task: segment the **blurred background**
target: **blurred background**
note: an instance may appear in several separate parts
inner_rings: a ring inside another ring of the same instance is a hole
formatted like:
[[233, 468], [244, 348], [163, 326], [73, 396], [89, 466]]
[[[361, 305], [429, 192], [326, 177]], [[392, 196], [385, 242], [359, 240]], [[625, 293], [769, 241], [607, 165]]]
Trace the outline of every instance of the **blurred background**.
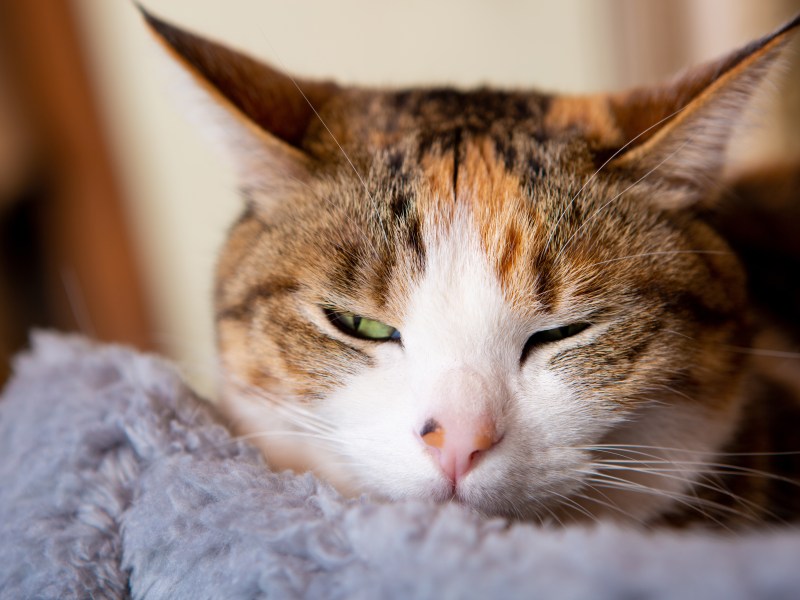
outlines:
[[[11, 0], [0, 3], [0, 383], [9, 375], [9, 357], [25, 345], [32, 326], [80, 331], [97, 338], [159, 352], [177, 360], [200, 392], [213, 395], [215, 375], [211, 303], [212, 268], [227, 227], [240, 208], [230, 167], [182, 116], [185, 110], [170, 91], [149, 36], [133, 3], [127, 0]], [[334, 78], [342, 82], [387, 85], [435, 83], [537, 87], [549, 91], [594, 92], [653, 82], [693, 63], [709, 59], [770, 31], [800, 10], [800, 0], [525, 0], [410, 0], [402, 3], [379, 0], [215, 0], [142, 0], [154, 14], [245, 51], [299, 75]], [[779, 91], [760, 104], [760, 126], [740, 133], [731, 151], [733, 168], [746, 169], [758, 164], [800, 160], [800, 54], [797, 42]]]

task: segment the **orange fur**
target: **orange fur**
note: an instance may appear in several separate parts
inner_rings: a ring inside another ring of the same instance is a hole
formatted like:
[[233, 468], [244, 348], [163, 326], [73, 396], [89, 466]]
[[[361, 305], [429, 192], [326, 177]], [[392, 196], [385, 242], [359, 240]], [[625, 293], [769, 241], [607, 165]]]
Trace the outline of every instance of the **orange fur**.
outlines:
[[[593, 445], [617, 447], [617, 456], [600, 449], [572, 448], [603, 476], [602, 459], [636, 458], [628, 445], [660, 442], [658, 461], [681, 465], [681, 453], [737, 468], [726, 448], [770, 447], [758, 376], [744, 354], [730, 351], [749, 344], [753, 331], [743, 266], [720, 231], [703, 213], [714, 202], [731, 127], [770, 70], [795, 23], [763, 40], [661, 86], [608, 95], [562, 97], [530, 92], [436, 89], [372, 90], [293, 80], [271, 68], [148, 17], [157, 35], [219, 112], [231, 115], [232, 152], [241, 164], [248, 210], [233, 227], [218, 264], [216, 298], [218, 343], [225, 374], [224, 407], [240, 432], [257, 434], [271, 416], [278, 421], [311, 411], [313, 427], [351, 387], [360, 400], [386, 395], [411, 403], [432, 393], [428, 387], [403, 397], [403, 378], [392, 378], [403, 353], [419, 352], [421, 369], [443, 364], [444, 381], [454, 369], [473, 374], [476, 389], [463, 388], [464, 406], [454, 407], [456, 423], [474, 404], [504, 430], [511, 457], [549, 438], [551, 427], [525, 439], [534, 426], [524, 420], [538, 409], [549, 412], [553, 431], [594, 431]], [[487, 513], [541, 518], [545, 511], [576, 517], [574, 507], [612, 518], [620, 511], [637, 520], [677, 522], [709, 514], [685, 508], [675, 497], [715, 498], [715, 520], [750, 521], [796, 510], [778, 503], [770, 479], [754, 477], [733, 496], [702, 484], [703, 472], [689, 468], [680, 485], [650, 471], [618, 472], [620, 485], [597, 489], [579, 476], [548, 484], [557, 471], [536, 472], [540, 458], [561, 464], [553, 447], [504, 469], [508, 476], [498, 483], [485, 468], [483, 479], [458, 497]], [[461, 353], [452, 357], [426, 356], [408, 339], [379, 342], [348, 334], [325, 315], [346, 312], [404, 331], [406, 324], [422, 321], [420, 339], [463, 308], [464, 317], [441, 330]], [[296, 455], [264, 436], [258, 440], [275, 466], [321, 469], [335, 479], [341, 475], [313, 443], [296, 445]], [[458, 335], [486, 315], [464, 296], [481, 294], [495, 304], [485, 340]], [[473, 278], [486, 288], [441, 300], [440, 295]], [[420, 429], [417, 422], [397, 422], [399, 444]], [[373, 407], [360, 405], [338, 423], [343, 429]], [[640, 486], [663, 493], [657, 501], [643, 502]], [[498, 373], [507, 374], [496, 389], [479, 387]], [[429, 497], [443, 499], [441, 481], [434, 478]], [[434, 260], [441, 261], [440, 281], [428, 281]], [[430, 431], [428, 445], [439, 448], [447, 439]], [[481, 453], [495, 445], [478, 436]], [[414, 477], [403, 471], [385, 485]], [[360, 387], [376, 380], [379, 387], [366, 393]], [[557, 407], [537, 407], [543, 397]], [[479, 274], [457, 271], [467, 264]], [[420, 309], [425, 292], [433, 299]], [[532, 499], [519, 508], [517, 497]]]

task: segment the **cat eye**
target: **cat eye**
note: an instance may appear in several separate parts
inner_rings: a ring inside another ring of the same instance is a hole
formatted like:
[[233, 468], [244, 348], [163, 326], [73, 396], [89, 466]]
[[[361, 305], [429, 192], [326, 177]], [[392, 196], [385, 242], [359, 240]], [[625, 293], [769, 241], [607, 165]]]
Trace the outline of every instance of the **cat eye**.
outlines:
[[523, 349], [520, 361], [523, 362], [531, 351], [535, 348], [545, 344], [562, 340], [576, 335], [587, 329], [591, 323], [582, 322], [578, 322], [564, 326], [546, 330], [538, 331], [529, 337]]
[[324, 308], [325, 313], [330, 322], [340, 330], [348, 335], [362, 339], [378, 341], [400, 340], [400, 332], [395, 328], [379, 321], [362, 317], [351, 312], [343, 311], [338, 311], [328, 308]]

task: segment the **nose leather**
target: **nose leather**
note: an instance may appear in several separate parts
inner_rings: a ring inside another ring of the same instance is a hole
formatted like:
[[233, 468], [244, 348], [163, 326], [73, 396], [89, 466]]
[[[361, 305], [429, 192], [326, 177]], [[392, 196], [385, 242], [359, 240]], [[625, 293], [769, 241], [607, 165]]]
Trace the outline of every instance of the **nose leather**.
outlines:
[[455, 485], [467, 475], [481, 455], [492, 448], [497, 442], [498, 438], [496, 425], [492, 419], [485, 415], [470, 419], [451, 419], [449, 423], [443, 419], [430, 418], [420, 432], [420, 437], [446, 477]]

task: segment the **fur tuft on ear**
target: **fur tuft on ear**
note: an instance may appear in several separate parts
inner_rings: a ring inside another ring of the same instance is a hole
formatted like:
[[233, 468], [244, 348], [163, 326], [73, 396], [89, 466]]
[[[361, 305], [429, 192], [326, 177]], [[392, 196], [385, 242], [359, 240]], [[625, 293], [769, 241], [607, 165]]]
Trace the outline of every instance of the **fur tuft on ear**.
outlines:
[[166, 52], [168, 66], [200, 117], [201, 124], [229, 153], [243, 185], [257, 187], [269, 192], [286, 191], [307, 178], [315, 159], [303, 149], [303, 140], [311, 119], [316, 118], [315, 110], [329, 100], [339, 89], [333, 83], [297, 80], [247, 56], [166, 23], [138, 6], [158, 45]]
[[607, 97], [608, 110], [622, 141], [628, 145], [612, 162], [610, 166], [632, 172], [637, 177], [658, 170], [658, 177], [689, 192], [681, 195], [685, 202], [693, 202], [702, 197], [722, 172], [727, 145], [731, 135], [751, 101], [764, 86], [790, 36], [800, 25], [800, 14], [776, 31], [720, 59], [689, 70], [668, 83], [650, 88], [637, 89]]

